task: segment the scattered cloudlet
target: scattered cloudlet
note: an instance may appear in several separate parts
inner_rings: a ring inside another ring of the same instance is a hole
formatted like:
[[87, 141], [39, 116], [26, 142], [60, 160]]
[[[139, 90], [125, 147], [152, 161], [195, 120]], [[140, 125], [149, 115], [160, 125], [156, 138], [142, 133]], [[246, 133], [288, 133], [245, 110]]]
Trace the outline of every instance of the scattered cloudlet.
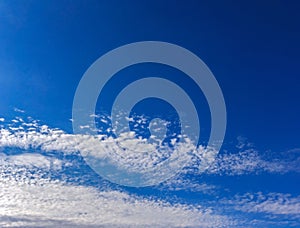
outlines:
[[196, 181], [195, 179], [189, 179], [185, 178], [182, 176], [178, 176], [176, 177], [171, 179], [167, 181], [162, 183], [159, 187], [159, 188], [164, 189], [166, 189], [170, 191], [178, 191], [193, 192], [197, 192], [205, 194], [214, 194], [219, 188], [219, 187], [214, 185], [203, 182]]
[[20, 113], [25, 113], [25, 111], [21, 109], [18, 108], [14, 108], [14, 111]]
[[227, 208], [233, 207], [235, 211], [238, 211], [252, 215], [256, 215], [259, 219], [254, 219], [249, 222], [252, 226], [258, 225], [266, 227], [268, 226], [275, 227], [298, 227], [300, 223], [300, 196], [293, 196], [289, 194], [269, 192], [270, 193], [255, 192], [257, 193], [248, 193], [241, 195], [237, 195], [231, 199], [224, 199], [219, 202]]
[[262, 192], [258, 192], [253, 194], [252, 193], [248, 193], [244, 195], [236, 196], [234, 200], [228, 201], [234, 204], [236, 209], [246, 212], [260, 213], [264, 213], [276, 215], [292, 215], [300, 219], [300, 196], [293, 197], [289, 194], [277, 193], [271, 193], [263, 194]]
[[287, 156], [287, 153], [279, 155], [276, 159], [274, 156], [261, 156], [257, 150], [253, 149], [248, 149], [246, 150], [231, 154], [232, 153], [219, 154], [211, 165], [206, 171], [207, 174], [233, 175], [259, 174], [263, 172], [270, 173], [284, 174], [289, 172], [293, 172], [300, 173], [300, 152], [298, 155], [294, 154], [294, 156]]

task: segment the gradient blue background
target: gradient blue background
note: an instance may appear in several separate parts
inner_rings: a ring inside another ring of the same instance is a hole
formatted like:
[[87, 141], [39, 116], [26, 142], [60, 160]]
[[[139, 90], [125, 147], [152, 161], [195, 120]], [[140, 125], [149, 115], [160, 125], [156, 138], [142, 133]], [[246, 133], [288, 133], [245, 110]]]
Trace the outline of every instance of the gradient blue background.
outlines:
[[[229, 150], [235, 147], [236, 138], [240, 136], [248, 138], [260, 152], [273, 155], [300, 147], [300, 43], [300, 3], [295, 1], [133, 1], [0, 1], [0, 112], [2, 116], [8, 115], [15, 107], [25, 110], [27, 114], [52, 126], [72, 132], [71, 118], [73, 97], [77, 86], [83, 74], [92, 63], [103, 54], [117, 47], [128, 43], [147, 40], [155, 40], [173, 43], [186, 48], [200, 57], [208, 66], [214, 74], [223, 92], [226, 103], [228, 119], [224, 148]], [[274, 190], [299, 195], [299, 174], [277, 175], [270, 177], [267, 173], [259, 176], [248, 176], [244, 179], [229, 177], [201, 177], [207, 181], [229, 187], [238, 192], [248, 189], [255, 191]], [[197, 203], [197, 195], [186, 195], [182, 196]]]
[[299, 146], [300, 112], [299, 99], [300, 95], [299, 62], [300, 18], [298, 12], [300, 8], [296, 1], [249, 1], [242, 3], [238, 1], [211, 1], [204, 3], [196, 1], [136, 1], [114, 1], [110, 3], [95, 1], [28, 1], [24, 2], [14, 1], [1, 1], [0, 8], [1, 16], [0, 54], [1, 112], [6, 112], [8, 107], [19, 107], [29, 111], [37, 117], [58, 126], [71, 116], [71, 109], [74, 92], [79, 81], [86, 69], [100, 56], [110, 50], [127, 43], [145, 40], [158, 40], [178, 44], [197, 54], [210, 68], [215, 75], [223, 91], [228, 111], [228, 127], [227, 136], [231, 138], [240, 135], [247, 137], [257, 145], [266, 149], [283, 150]]

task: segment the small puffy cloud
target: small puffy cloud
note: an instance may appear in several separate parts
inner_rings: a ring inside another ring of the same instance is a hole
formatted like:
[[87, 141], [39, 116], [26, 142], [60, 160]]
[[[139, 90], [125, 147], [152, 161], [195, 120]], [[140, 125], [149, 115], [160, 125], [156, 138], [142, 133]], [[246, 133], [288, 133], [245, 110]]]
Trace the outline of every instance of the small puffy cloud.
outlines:
[[17, 108], [14, 108], [14, 111], [17, 112], [21, 113], [25, 113], [25, 111], [21, 109]]

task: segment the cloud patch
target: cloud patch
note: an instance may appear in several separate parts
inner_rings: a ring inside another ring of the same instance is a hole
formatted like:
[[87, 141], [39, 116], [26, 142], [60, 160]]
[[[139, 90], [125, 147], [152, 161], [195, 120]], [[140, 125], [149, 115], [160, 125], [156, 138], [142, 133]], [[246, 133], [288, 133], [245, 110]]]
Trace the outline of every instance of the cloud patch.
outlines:
[[236, 223], [228, 217], [215, 214], [210, 210], [199, 207], [193, 207], [181, 204], [173, 204], [157, 200], [151, 200], [131, 195], [124, 192], [109, 190], [103, 192], [91, 187], [69, 185], [59, 182], [39, 179], [37, 184], [21, 184], [12, 180], [6, 181], [2, 179], [0, 183], [0, 226], [8, 225], [7, 220], [11, 226], [48, 226], [55, 224], [61, 226], [78, 226], [131, 227], [200, 227], [217, 227], [230, 226]]
[[62, 161], [56, 158], [46, 156], [36, 153], [26, 153], [15, 155], [11, 155], [9, 156], [3, 153], [1, 154], [0, 155], [0, 164], [2, 167], [7, 166], [12, 166], [12, 167], [16, 166], [21, 167], [25, 167], [30, 169], [34, 169], [34, 168], [50, 170], [50, 169], [55, 170], [60, 170], [62, 166]]
[[259, 174], [265, 172], [267, 173], [284, 174], [292, 172], [300, 173], [300, 154], [295, 154], [292, 156], [288, 156], [288, 153], [280, 154], [275, 159], [274, 156], [261, 156], [257, 150], [253, 149], [246, 149], [248, 150], [241, 151], [237, 153], [229, 153], [219, 154], [215, 160], [214, 160], [209, 168], [204, 171], [208, 174], [227, 175], [236, 175]]

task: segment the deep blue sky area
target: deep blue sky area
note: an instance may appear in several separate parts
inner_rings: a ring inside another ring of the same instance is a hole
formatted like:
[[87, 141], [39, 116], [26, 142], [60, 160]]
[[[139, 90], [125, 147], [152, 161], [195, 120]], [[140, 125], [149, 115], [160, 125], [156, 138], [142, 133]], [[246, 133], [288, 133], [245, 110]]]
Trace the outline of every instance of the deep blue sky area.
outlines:
[[223, 92], [227, 107], [228, 121], [225, 143], [230, 142], [238, 136], [246, 137], [261, 149], [280, 151], [300, 147], [300, 120], [300, 71], [299, 67], [300, 59], [300, 3], [296, 1], [150, 1], [90, 1], [0, 1], [0, 113], [4, 115], [15, 107], [26, 110], [27, 114], [43, 121], [54, 127], [59, 127], [71, 131], [71, 117], [73, 97], [77, 86], [83, 74], [96, 59], [110, 50], [125, 44], [138, 41], [151, 40], [170, 42], [186, 48], [198, 55], [209, 67], [214, 74]]

